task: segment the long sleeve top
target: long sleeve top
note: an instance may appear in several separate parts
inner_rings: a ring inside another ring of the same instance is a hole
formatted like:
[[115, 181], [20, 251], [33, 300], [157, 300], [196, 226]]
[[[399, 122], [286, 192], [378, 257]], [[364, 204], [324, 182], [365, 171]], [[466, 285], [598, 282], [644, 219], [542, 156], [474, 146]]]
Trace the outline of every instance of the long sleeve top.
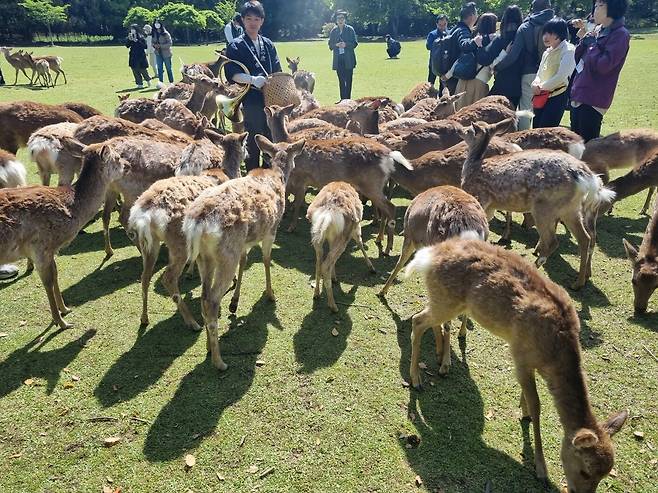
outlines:
[[[333, 70], [337, 70], [339, 57], [344, 57], [344, 68], [349, 69], [354, 69], [357, 63], [356, 60], [355, 49], [358, 45], [358, 42], [356, 34], [352, 26], [346, 24], [342, 31], [336, 25], [332, 30], [329, 36], [328, 45], [329, 49], [333, 51]], [[335, 45], [342, 41], [345, 43], [344, 53], [340, 54], [340, 49]]]
[[543, 91], [547, 91], [551, 92], [551, 97], [559, 95], [566, 91], [571, 76], [576, 66], [574, 52], [575, 54], [575, 47], [564, 39], [556, 48], [548, 48], [543, 54], [539, 69], [532, 85], [537, 85]]

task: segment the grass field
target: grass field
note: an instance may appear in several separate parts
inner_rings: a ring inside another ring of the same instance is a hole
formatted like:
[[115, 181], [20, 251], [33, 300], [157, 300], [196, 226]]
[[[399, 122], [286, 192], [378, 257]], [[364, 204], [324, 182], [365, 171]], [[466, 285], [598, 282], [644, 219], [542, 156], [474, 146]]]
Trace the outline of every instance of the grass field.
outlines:
[[[385, 304], [375, 295], [394, 265], [402, 242], [397, 237], [392, 258], [375, 258], [374, 229], [367, 220], [363, 231], [378, 274], [370, 275], [358, 251], [351, 247], [337, 263], [339, 315], [330, 314], [324, 297], [314, 304], [310, 282], [315, 260], [305, 220], [293, 235], [281, 230], [273, 251], [273, 282], [277, 303], [263, 298], [264, 276], [259, 249], [252, 251], [237, 318], [221, 317], [221, 347], [229, 371], [219, 374], [205, 358], [205, 336], [186, 330], [156, 276], [150, 302], [151, 326], [139, 327], [141, 258], [115, 220], [111, 231], [116, 254], [104, 265], [100, 223], [95, 223], [57, 258], [64, 298], [75, 311], [66, 318], [75, 324], [71, 331], [52, 329], [45, 293], [36, 274], [0, 285], [0, 492], [100, 492], [106, 486], [126, 492], [482, 492], [490, 480], [496, 493], [555, 491], [563, 479], [559, 456], [561, 428], [545, 386], [540, 382], [544, 447], [552, 484], [546, 488], [533, 477], [531, 440], [519, 421], [519, 390], [505, 344], [477, 325], [468, 335], [466, 367], [455, 341], [452, 371], [446, 379], [428, 375], [424, 392], [412, 392], [402, 384], [408, 378], [410, 317], [421, 308], [426, 295], [419, 279], [394, 285]], [[617, 451], [615, 473], [601, 484], [600, 491], [656, 492], [658, 453], [658, 361], [648, 353], [658, 354], [658, 298], [654, 297], [647, 317], [633, 318], [630, 270], [621, 242], [623, 236], [638, 245], [648, 220], [638, 214], [644, 196], [636, 196], [616, 206], [614, 215], [601, 218], [592, 280], [582, 291], [570, 293], [581, 318], [584, 359], [594, 410], [600, 418], [627, 407], [632, 417], [615, 440]], [[134, 87], [124, 47], [36, 49], [62, 56], [69, 83], [47, 91], [25, 86], [0, 87], [0, 101], [26, 99], [46, 102], [85, 101], [111, 115], [118, 94]], [[658, 35], [634, 37], [612, 110], [605, 117], [604, 132], [638, 126], [658, 128]], [[358, 49], [359, 65], [355, 75], [354, 96], [387, 95], [399, 100], [413, 84], [426, 77], [426, 53], [422, 42], [405, 43], [400, 61], [386, 61], [383, 44], [362, 44]], [[324, 104], [337, 100], [337, 87], [325, 42], [278, 43], [280, 57], [301, 55], [303, 67], [317, 73], [317, 95]], [[576, 277], [577, 248], [560, 225], [561, 253], [550, 258], [545, 273], [563, 286]], [[513, 249], [529, 258], [537, 233], [513, 228]], [[211, 59], [213, 46], [176, 48], [174, 57], [188, 62]], [[184, 289], [192, 292], [191, 305], [200, 320], [197, 276], [184, 280]], [[429, 334], [422, 349], [429, 372], [438, 373]], [[121, 443], [105, 449], [104, 438], [121, 436]], [[196, 466], [186, 471], [185, 454], [196, 456]], [[492, 239], [497, 240], [503, 223], [494, 219]], [[410, 445], [400, 435], [418, 435], [421, 443]], [[1, 61], [6, 80], [13, 83], [13, 72]], [[34, 163], [29, 164], [31, 182], [37, 183]], [[633, 431], [643, 431], [644, 440], [635, 439]], [[163, 251], [158, 269], [167, 261]]]

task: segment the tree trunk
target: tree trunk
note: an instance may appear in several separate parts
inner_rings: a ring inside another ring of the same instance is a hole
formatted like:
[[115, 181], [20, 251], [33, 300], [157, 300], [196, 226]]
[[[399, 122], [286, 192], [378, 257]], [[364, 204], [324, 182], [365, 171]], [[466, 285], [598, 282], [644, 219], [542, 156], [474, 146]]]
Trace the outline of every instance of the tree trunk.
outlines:
[[51, 47], [54, 47], [54, 43], [53, 36], [51, 29], [51, 25], [49, 23], [47, 24], [48, 32], [50, 40]]

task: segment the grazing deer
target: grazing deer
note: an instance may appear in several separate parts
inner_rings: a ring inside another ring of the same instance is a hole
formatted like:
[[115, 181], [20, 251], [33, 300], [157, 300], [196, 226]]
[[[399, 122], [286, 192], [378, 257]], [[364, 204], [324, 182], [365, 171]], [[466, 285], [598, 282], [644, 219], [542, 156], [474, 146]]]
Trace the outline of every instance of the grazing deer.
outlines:
[[81, 155], [79, 146], [73, 145], [73, 147], [69, 146], [79, 123], [61, 122], [52, 125], [48, 125], [34, 132], [28, 141], [27, 145], [30, 157], [37, 165], [42, 184], [49, 187], [52, 174], [59, 174], [58, 186], [69, 185], [73, 182], [74, 176], [80, 172], [81, 164]]
[[[320, 286], [322, 278], [327, 297], [329, 308], [334, 312], [339, 311], [333, 295], [332, 281], [335, 277], [335, 265], [338, 258], [342, 255], [351, 239], [355, 241], [359, 247], [371, 272], [376, 272], [368, 256], [362, 241], [360, 223], [362, 219], [363, 207], [358, 193], [350, 184], [343, 182], [332, 182], [324, 186], [308, 208], [306, 217], [311, 223], [311, 242], [314, 248], [316, 256], [314, 298], [318, 298], [320, 294]], [[325, 241], [328, 245], [328, 253], [324, 256], [324, 247]]]
[[271, 251], [278, 227], [284, 212], [286, 183], [294, 166], [294, 159], [302, 150], [305, 144], [303, 140], [291, 144], [285, 143], [274, 144], [261, 135], [256, 135], [256, 141], [260, 150], [272, 157], [271, 169], [258, 168], [249, 172], [246, 177], [228, 181], [222, 185], [206, 190], [187, 208], [183, 222], [183, 231], [186, 237], [188, 262], [197, 261], [202, 282], [202, 312], [207, 333], [207, 346], [210, 352], [213, 365], [222, 371], [228, 367], [221, 358], [218, 340], [218, 319], [221, 300], [226, 292], [239, 264], [237, 283], [229, 308], [234, 314], [237, 309], [243, 272], [249, 250], [257, 243], [261, 243], [266, 277], [266, 292], [269, 299], [274, 300], [270, 274]]
[[0, 188], [10, 188], [24, 186], [26, 185], [26, 171], [24, 165], [17, 159], [15, 155], [0, 149]]
[[59, 288], [55, 256], [62, 247], [68, 245], [99, 209], [109, 184], [120, 175], [128, 164], [117, 155], [109, 146], [99, 144], [85, 148], [83, 169], [77, 182], [71, 186], [53, 188], [40, 186], [13, 188], [0, 190], [0, 263], [10, 263], [25, 257], [32, 261], [39, 274], [47, 294], [53, 319], [56, 324], [65, 329], [71, 326], [61, 317], [70, 312], [63, 300]]
[[215, 169], [213, 175], [197, 176], [189, 176], [181, 175], [157, 181], [141, 194], [131, 209], [127, 232], [132, 241], [139, 245], [143, 261], [143, 270], [141, 278], [143, 307], [141, 321], [144, 326], [149, 324], [148, 309], [148, 291], [161, 244], [165, 243], [168, 250], [168, 265], [162, 277], [162, 282], [175, 303], [187, 326], [194, 330], [201, 330], [180, 293], [178, 281], [184, 269], [187, 257], [186, 242], [181, 228], [185, 210], [204, 190], [240, 176], [240, 166], [246, 155], [246, 138], [248, 134], [229, 134], [222, 139], [224, 157], [221, 170]]
[[[383, 298], [387, 294], [398, 274], [418, 248], [436, 244], [451, 238], [470, 235], [485, 241], [488, 237], [489, 230], [487, 217], [479, 202], [472, 196], [458, 188], [451, 186], [438, 186], [424, 191], [414, 198], [406, 211], [404, 221], [404, 240], [401, 254], [386, 283], [379, 293]], [[438, 360], [442, 362], [439, 372], [443, 375], [447, 374], [450, 366], [450, 351], [445, 351], [441, 355], [441, 347], [450, 345], [450, 331], [448, 327], [442, 334], [440, 325], [434, 328]], [[459, 337], [466, 337], [467, 319], [463, 317]]]
[[[643, 208], [647, 210], [650, 204], [651, 190], [658, 186], [658, 151], [651, 156], [641, 165], [633, 169], [626, 174], [608, 183], [608, 187], [615, 192], [615, 201], [619, 201], [625, 198], [638, 193], [648, 188], [650, 189], [647, 199]], [[611, 204], [601, 204], [599, 214], [603, 213], [610, 209]]]
[[295, 85], [300, 91], [305, 90], [310, 93], [314, 93], [315, 81], [315, 74], [305, 70], [299, 70], [300, 57], [293, 59], [286, 57], [288, 64], [288, 66], [291, 71]]
[[19, 72], [20, 70], [26, 78], [30, 79], [30, 85], [32, 82], [32, 78], [29, 77], [26, 71], [27, 68], [31, 68], [30, 62], [22, 56], [22, 51], [11, 53], [11, 48], [4, 47], [0, 47], [0, 51], [4, 54], [6, 60], [15, 70], [15, 80], [13, 85], [16, 85]]
[[[613, 468], [614, 452], [610, 437], [621, 429], [628, 416], [627, 410], [620, 412], [603, 423], [597, 422], [591, 406], [584, 372], [582, 366], [579, 337], [580, 327], [578, 315], [565, 291], [540, 273], [517, 254], [478, 240], [453, 239], [419, 250], [407, 269], [408, 274], [419, 273], [424, 278], [429, 298], [426, 307], [412, 318], [411, 344], [412, 348], [410, 373], [413, 387], [421, 386], [419, 365], [422, 335], [430, 327], [438, 327], [461, 314], [466, 314], [508, 343], [521, 389], [521, 406], [524, 417], [530, 417], [533, 423], [535, 470], [538, 478], [547, 479], [540, 429], [540, 404], [535, 381], [535, 371], [543, 377], [552, 396], [564, 431], [561, 456], [569, 493], [594, 493], [601, 479]], [[451, 347], [445, 346], [441, 349], [449, 357]]]
[[31, 134], [44, 126], [66, 121], [78, 123], [83, 120], [78, 114], [72, 111], [56, 106], [28, 101], [16, 101], [12, 102], [0, 103], [0, 147], [14, 154], [21, 148], [26, 146]]
[[632, 282], [634, 294], [634, 307], [636, 315], [642, 315], [647, 311], [648, 303], [651, 296], [658, 286], [658, 205], [654, 208], [654, 212], [645, 232], [640, 248], [638, 249], [625, 239], [623, 239], [623, 244], [633, 269], [632, 276]]
[[536, 264], [539, 268], [556, 249], [559, 243], [555, 233], [557, 222], [561, 220], [576, 238], [580, 252], [580, 267], [577, 281], [572, 285], [573, 289], [580, 289], [591, 275], [591, 262], [596, 236], [596, 220], [600, 204], [614, 200], [614, 193], [604, 187], [600, 179], [581, 161], [562, 151], [544, 150], [530, 150], [482, 159], [492, 136], [509, 126], [515, 120], [509, 119], [494, 125], [479, 122], [461, 129], [460, 133], [468, 145], [469, 153], [462, 170], [462, 189], [477, 197], [490, 219], [496, 209], [511, 212], [532, 212], [540, 238], [535, 250], [538, 256]]

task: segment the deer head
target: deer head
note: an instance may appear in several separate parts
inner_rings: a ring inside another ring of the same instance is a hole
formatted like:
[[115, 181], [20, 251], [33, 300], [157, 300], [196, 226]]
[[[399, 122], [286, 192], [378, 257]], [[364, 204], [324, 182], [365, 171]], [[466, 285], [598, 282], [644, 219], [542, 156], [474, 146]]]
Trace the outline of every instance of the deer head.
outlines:
[[119, 95], [117, 96], [119, 101], [119, 103], [126, 101], [130, 96], [130, 93], [126, 93], [128, 94]]
[[571, 436], [564, 436], [562, 444], [561, 457], [567, 482], [568, 493], [595, 493], [599, 482], [611, 471], [614, 461], [614, 452], [611, 439], [623, 426], [628, 416], [628, 411], [623, 411], [611, 417], [604, 423], [600, 423], [595, 429], [583, 428], [578, 430]]
[[649, 299], [658, 286], [658, 266], [656, 246], [654, 245], [653, 251], [649, 252], [643, 253], [643, 248], [638, 249], [625, 239], [623, 239], [624, 247], [633, 269], [632, 276], [632, 283], [634, 294], [634, 310], [636, 315], [644, 314], [647, 310]]
[[436, 119], [443, 119], [455, 113], [456, 112], [455, 103], [467, 93], [464, 92], [453, 95], [442, 96], [438, 101], [435, 107], [431, 112], [431, 116]]
[[284, 176], [285, 182], [294, 168], [294, 158], [300, 154], [303, 150], [305, 145], [305, 140], [300, 140], [290, 144], [285, 142], [273, 143], [268, 139], [258, 133], [255, 138], [256, 143], [261, 151], [272, 158], [272, 168], [276, 168], [280, 169]]
[[377, 99], [360, 103], [356, 108], [349, 110], [347, 113], [348, 119], [358, 123], [363, 134], [379, 134], [379, 129], [378, 125], [379, 119], [379, 108], [391, 101], [385, 97], [384, 99]]
[[298, 71], [298, 67], [300, 62], [300, 57], [294, 58], [296, 59], [291, 59], [288, 57], [286, 57], [286, 61], [288, 62], [288, 66], [293, 74]]

